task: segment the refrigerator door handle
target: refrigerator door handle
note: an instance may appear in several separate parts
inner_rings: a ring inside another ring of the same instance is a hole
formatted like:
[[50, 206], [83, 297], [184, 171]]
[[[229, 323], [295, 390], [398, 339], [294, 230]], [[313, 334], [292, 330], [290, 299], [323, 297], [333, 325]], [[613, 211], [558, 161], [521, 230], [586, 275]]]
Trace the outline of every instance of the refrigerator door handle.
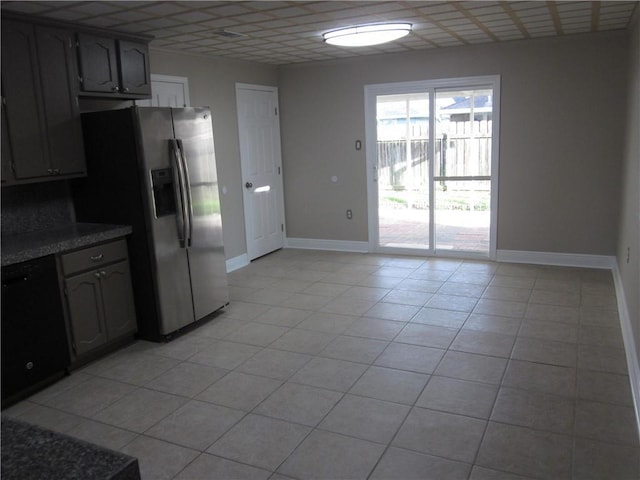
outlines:
[[180, 243], [180, 247], [185, 248], [188, 244], [188, 238], [187, 234], [188, 230], [187, 221], [188, 223], [188, 217], [185, 191], [186, 185], [184, 181], [184, 175], [182, 167], [181, 157], [178, 142], [174, 139], [170, 139], [169, 141], [172, 153], [173, 162], [172, 167], [174, 174], [174, 184], [177, 184], [176, 195], [176, 199], [179, 206], [177, 216], [178, 236]]
[[192, 194], [186, 157], [182, 140], [177, 138], [178, 149], [182, 166], [185, 184], [185, 189], [187, 204], [186, 202], [187, 222], [187, 246], [192, 246], [193, 226], [193, 211]]

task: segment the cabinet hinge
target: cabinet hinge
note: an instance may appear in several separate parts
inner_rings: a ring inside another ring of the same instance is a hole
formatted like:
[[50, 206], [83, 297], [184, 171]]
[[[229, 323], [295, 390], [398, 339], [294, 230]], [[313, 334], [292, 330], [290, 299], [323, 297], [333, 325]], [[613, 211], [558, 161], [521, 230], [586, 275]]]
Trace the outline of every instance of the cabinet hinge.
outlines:
[[276, 106], [274, 110], [275, 110], [275, 115], [278, 116], [278, 109]]
[[282, 167], [278, 166], [278, 173], [280, 176], [281, 172], [281, 168]]
[[285, 225], [281, 224], [281, 229], [282, 233], [284, 230], [284, 226]]

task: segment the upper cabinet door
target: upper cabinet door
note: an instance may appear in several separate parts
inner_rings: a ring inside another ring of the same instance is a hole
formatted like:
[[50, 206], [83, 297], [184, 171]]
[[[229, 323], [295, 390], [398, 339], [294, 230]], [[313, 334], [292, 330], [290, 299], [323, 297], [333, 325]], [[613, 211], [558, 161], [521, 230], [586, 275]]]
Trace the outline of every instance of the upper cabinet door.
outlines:
[[149, 52], [148, 47], [145, 43], [119, 40], [120, 82], [121, 92], [125, 94], [132, 94], [151, 95], [151, 90], [149, 66]]
[[[25, 179], [47, 175], [47, 170], [50, 169], [42, 100], [35, 33], [33, 25], [20, 22], [2, 20], [2, 57], [1, 61], [2, 77], [2, 87], [5, 104], [6, 125], [10, 148], [7, 152], [3, 149], [2, 155], [4, 164], [10, 163], [9, 168], [13, 170], [16, 180]], [[5, 158], [6, 152], [10, 153], [11, 159]], [[9, 180], [3, 176], [3, 181]]]
[[1, 178], [3, 183], [13, 181], [13, 170], [12, 172], [13, 160], [11, 146], [8, 130], [7, 122], [6, 109], [3, 101], [0, 106], [1, 108], [1, 118], [0, 122], [1, 134]]
[[49, 136], [49, 148], [52, 167], [56, 175], [71, 175], [82, 174], [86, 171], [82, 138], [81, 121], [77, 97], [78, 91], [75, 41], [73, 32], [65, 29], [37, 26], [36, 33], [41, 78], [46, 79], [42, 84], [42, 92], [46, 124]]
[[111, 92], [115, 93], [119, 92], [119, 84], [116, 48], [116, 40], [112, 38], [83, 34], [78, 34], [79, 50], [79, 61], [81, 73], [81, 90], [88, 92]]

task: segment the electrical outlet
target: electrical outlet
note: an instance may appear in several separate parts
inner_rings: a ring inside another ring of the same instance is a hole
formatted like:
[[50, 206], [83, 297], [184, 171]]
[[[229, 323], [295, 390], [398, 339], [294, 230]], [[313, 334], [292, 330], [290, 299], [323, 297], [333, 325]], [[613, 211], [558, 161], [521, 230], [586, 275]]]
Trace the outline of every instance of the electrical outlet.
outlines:
[[346, 218], [350, 220], [353, 218], [353, 214], [351, 209], [347, 209], [346, 212]]

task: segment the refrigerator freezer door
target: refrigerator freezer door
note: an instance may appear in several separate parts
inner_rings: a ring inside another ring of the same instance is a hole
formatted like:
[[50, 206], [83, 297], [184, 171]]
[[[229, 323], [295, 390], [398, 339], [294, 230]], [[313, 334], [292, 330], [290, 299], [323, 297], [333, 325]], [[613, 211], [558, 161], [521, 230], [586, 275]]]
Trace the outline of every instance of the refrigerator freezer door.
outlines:
[[[187, 252], [181, 245], [178, 231], [181, 227], [180, 208], [176, 208], [176, 213], [157, 216], [154, 201], [152, 179], [152, 172], [161, 169], [177, 170], [171, 144], [173, 133], [171, 113], [170, 108], [137, 108], [139, 134], [143, 154], [145, 190], [148, 200], [151, 230], [152, 248], [155, 255], [155, 268], [157, 288], [157, 298], [160, 308], [160, 335], [166, 335], [193, 322], [194, 317]], [[174, 184], [174, 190], [179, 192], [179, 186]]]
[[208, 108], [172, 109], [175, 136], [179, 141], [188, 172], [188, 180], [191, 196], [191, 240], [188, 252], [195, 316], [197, 321], [227, 304], [229, 300], [226, 273], [226, 265], [222, 237], [222, 226], [212, 129], [211, 115]]

